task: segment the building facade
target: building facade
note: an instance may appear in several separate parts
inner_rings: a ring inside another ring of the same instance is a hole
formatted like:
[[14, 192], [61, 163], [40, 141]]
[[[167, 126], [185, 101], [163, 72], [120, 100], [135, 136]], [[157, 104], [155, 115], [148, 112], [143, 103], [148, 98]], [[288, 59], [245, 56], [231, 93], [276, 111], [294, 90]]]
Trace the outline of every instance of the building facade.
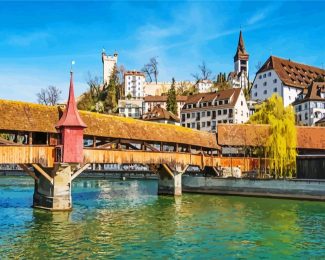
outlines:
[[249, 86], [249, 55], [246, 51], [244, 42], [241, 30], [240, 33], [236, 52], [234, 58], [234, 71], [229, 73], [228, 76], [227, 80], [230, 85], [234, 88], [248, 88]]
[[243, 91], [241, 88], [235, 88], [211, 93], [205, 93], [189, 96], [181, 112], [181, 126], [206, 131], [216, 131], [217, 125], [222, 123], [239, 124], [247, 122], [249, 118], [249, 111]]
[[197, 88], [199, 93], [204, 93], [211, 92], [211, 89], [213, 85], [213, 82], [210, 80], [199, 80], [197, 84]]
[[296, 113], [296, 122], [298, 125], [313, 126], [325, 116], [325, 82], [314, 82], [308, 87], [307, 91], [301, 91], [296, 99], [293, 103], [294, 108]]
[[[167, 96], [145, 96], [143, 102], [143, 109], [144, 113], [146, 113], [152, 111], [154, 108], [158, 106], [164, 109], [167, 109]], [[176, 96], [177, 105], [178, 111], [177, 115], [180, 115], [181, 108], [183, 107], [188, 97], [186, 96]]]
[[287, 106], [295, 101], [299, 93], [313, 82], [318, 76], [325, 76], [325, 70], [307, 65], [280, 58], [271, 55], [264, 64], [258, 71], [254, 80], [251, 95], [252, 100], [259, 101], [263, 101], [272, 96], [273, 93], [276, 93], [283, 98], [284, 106]]
[[144, 97], [144, 92], [145, 76], [142, 72], [136, 71], [126, 71], [124, 75], [124, 83], [125, 97], [140, 99]]
[[143, 113], [143, 109], [142, 106], [143, 100], [141, 99], [128, 99], [124, 100], [119, 100], [118, 103], [118, 107], [119, 115], [124, 117], [141, 118]]
[[103, 72], [103, 84], [108, 83], [110, 79], [112, 73], [117, 63], [118, 55], [116, 52], [112, 55], [106, 55], [105, 51], [103, 50], [102, 54]]
[[142, 117], [142, 120], [160, 123], [168, 124], [179, 125], [180, 120], [179, 119], [177, 116], [163, 108], [158, 105], [156, 106], [148, 112], [144, 113]]

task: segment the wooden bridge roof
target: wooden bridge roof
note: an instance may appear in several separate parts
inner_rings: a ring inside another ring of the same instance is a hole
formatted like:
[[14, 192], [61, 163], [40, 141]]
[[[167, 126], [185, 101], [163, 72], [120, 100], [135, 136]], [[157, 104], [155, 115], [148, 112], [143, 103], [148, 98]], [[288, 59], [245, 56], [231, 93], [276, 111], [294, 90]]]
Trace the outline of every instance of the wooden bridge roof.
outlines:
[[[243, 124], [239, 125], [233, 124], [219, 124], [218, 127], [218, 144], [222, 146], [262, 146], [264, 145], [269, 134], [269, 125], [261, 125]], [[297, 126], [297, 148], [302, 149], [325, 149], [325, 127], [309, 127]]]
[[[88, 112], [84, 111], [80, 111], [81, 118], [86, 123], [87, 127], [84, 131], [85, 135], [101, 137], [107, 137], [136, 140], [177, 143], [182, 144], [186, 144], [208, 148], [218, 149], [218, 146], [215, 134], [172, 125], [149, 122], [134, 119]], [[60, 109], [57, 107], [41, 105], [32, 103], [4, 100], [0, 100], [0, 130], [38, 132], [57, 133], [55, 126], [59, 119]]]

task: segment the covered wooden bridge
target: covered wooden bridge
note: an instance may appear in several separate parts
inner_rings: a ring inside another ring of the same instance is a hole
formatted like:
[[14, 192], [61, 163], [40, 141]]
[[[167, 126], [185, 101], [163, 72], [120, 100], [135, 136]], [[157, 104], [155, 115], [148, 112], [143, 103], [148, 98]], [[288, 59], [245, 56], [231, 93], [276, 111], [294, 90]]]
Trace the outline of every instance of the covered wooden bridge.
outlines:
[[52, 107], [29, 103], [12, 101], [0, 100], [0, 164], [18, 164], [35, 179], [34, 206], [52, 210], [68, 210], [72, 208], [71, 197], [71, 182], [75, 178], [92, 163], [145, 164], [154, 166], [158, 174], [158, 194], [181, 195], [181, 176], [189, 165], [198, 166], [202, 169], [209, 166], [213, 170], [218, 164], [218, 147], [215, 134], [189, 129], [177, 126], [154, 123], [132, 119], [81, 111], [79, 112], [75, 103], [73, 81], [71, 73], [69, 96], [66, 108]]

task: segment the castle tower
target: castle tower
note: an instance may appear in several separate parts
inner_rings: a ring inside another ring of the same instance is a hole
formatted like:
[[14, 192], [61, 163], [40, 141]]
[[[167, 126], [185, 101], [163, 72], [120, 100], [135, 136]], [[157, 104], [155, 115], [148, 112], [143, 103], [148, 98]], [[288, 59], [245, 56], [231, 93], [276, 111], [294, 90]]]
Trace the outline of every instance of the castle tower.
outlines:
[[103, 82], [104, 84], [109, 82], [111, 74], [112, 74], [114, 68], [117, 63], [118, 55], [116, 52], [112, 55], [114, 56], [108, 55], [107, 56], [104, 49], [102, 53], [103, 72]]
[[83, 129], [86, 128], [86, 124], [82, 120], [79, 114], [75, 100], [74, 93], [73, 76], [73, 72], [71, 72], [70, 83], [69, 96], [66, 108], [62, 116], [56, 126], [56, 128], [60, 131], [61, 135], [62, 155], [62, 163], [79, 163], [83, 162]]

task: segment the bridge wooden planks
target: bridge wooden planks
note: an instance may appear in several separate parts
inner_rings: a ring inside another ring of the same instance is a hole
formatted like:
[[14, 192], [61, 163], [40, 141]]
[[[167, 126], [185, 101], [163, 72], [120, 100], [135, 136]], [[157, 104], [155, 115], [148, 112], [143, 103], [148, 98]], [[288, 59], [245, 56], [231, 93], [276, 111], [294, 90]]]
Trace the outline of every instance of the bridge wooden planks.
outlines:
[[17, 146], [9, 145], [4, 146], [0, 146], [0, 164], [24, 164], [39, 163], [46, 167], [52, 167], [54, 163], [54, 147], [48, 146], [23, 146], [15, 145]]
[[219, 158], [206, 155], [185, 153], [169, 152], [147, 151], [114, 150], [94, 149], [88, 148], [90, 149], [84, 149], [84, 163], [105, 163], [130, 164], [134, 163], [145, 164], [166, 164], [186, 166], [187, 165], [196, 165], [201, 167], [208, 166], [217, 166], [219, 162]]
[[[216, 166], [220, 163], [220, 159], [218, 157], [214, 157], [204, 154], [195, 154], [171, 152], [149, 151], [121, 150], [112, 150], [93, 148], [84, 148], [84, 163], [107, 163], [130, 164], [136, 163], [141, 164], [161, 164], [180, 165], [184, 167], [187, 165], [194, 165], [202, 167], [207, 166]], [[0, 164], [29, 164], [38, 163], [46, 167], [52, 167], [54, 163], [55, 153], [53, 146], [28, 146], [6, 145], [4, 146], [0, 146]]]

